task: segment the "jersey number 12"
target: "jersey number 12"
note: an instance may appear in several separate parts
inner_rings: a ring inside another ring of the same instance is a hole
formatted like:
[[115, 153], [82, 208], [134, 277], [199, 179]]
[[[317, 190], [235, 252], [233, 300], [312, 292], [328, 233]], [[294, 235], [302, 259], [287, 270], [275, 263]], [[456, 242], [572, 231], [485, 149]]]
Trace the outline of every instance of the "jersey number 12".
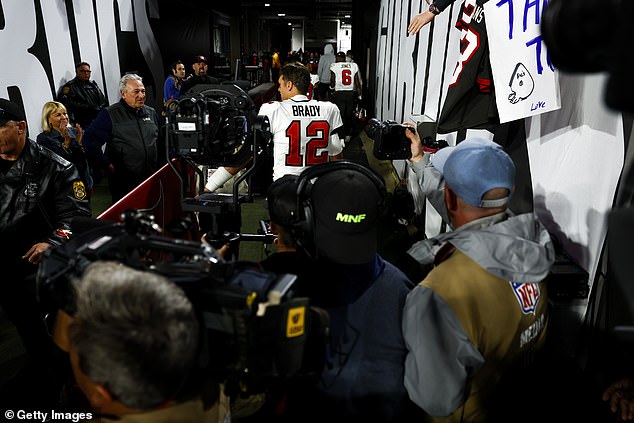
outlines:
[[[285, 164], [288, 166], [306, 166], [328, 162], [328, 151], [323, 151], [319, 154], [317, 154], [318, 149], [323, 149], [328, 147], [328, 143], [330, 130], [330, 124], [326, 121], [311, 121], [305, 129], [305, 134], [301, 134], [301, 121], [293, 120], [286, 131], [286, 135], [289, 141], [289, 147]], [[301, 150], [302, 139], [306, 139], [305, 157], [302, 157]]]

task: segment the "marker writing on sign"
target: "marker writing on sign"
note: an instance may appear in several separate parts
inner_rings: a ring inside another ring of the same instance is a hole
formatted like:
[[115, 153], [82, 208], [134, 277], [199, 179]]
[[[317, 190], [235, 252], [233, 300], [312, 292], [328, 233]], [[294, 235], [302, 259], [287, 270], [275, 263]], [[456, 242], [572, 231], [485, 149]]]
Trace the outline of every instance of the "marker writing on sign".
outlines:
[[[522, 20], [522, 34], [526, 33], [529, 29], [540, 25], [541, 12], [547, 3], [547, 0], [523, 0], [524, 4]], [[544, 71], [544, 67], [542, 61], [542, 50], [544, 50], [546, 58], [546, 63], [549, 69], [554, 72], [554, 66], [553, 66], [548, 52], [546, 48], [542, 48], [542, 35], [538, 35], [525, 43], [526, 47], [535, 46], [535, 51], [536, 65], [537, 73], [541, 75]], [[514, 21], [515, 21], [513, 0], [499, 0], [496, 4], [497, 8], [508, 5], [508, 26], [509, 28], [508, 37], [511, 41], [515, 35], [514, 30]], [[530, 31], [533, 35], [536, 32]]]

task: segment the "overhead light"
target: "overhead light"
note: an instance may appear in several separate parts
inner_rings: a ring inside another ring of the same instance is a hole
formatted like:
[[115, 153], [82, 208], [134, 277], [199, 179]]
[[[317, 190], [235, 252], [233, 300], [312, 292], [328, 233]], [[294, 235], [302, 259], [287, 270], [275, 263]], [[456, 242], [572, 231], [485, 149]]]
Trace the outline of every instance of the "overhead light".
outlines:
[[343, 17], [347, 18], [351, 18], [351, 15], [346, 15]]
[[286, 16], [285, 13], [278, 13], [278, 15], [277, 13], [278, 17], [282, 17]]
[[291, 24], [289, 21], [288, 26], [292, 26], [292, 22]]
[[270, 7], [270, 3], [265, 3], [264, 6], [266, 7]]

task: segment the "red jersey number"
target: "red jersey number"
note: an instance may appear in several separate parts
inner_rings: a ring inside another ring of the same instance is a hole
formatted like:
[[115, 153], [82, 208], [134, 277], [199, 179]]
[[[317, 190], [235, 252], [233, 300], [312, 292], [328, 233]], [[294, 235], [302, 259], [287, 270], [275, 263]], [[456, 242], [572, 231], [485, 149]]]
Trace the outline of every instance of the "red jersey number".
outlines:
[[346, 69], [342, 70], [342, 84], [345, 85], [351, 85], [352, 83], [352, 71], [349, 69]]
[[289, 147], [285, 162], [286, 166], [306, 166], [328, 162], [328, 151], [323, 151], [318, 154], [318, 149], [328, 148], [328, 142], [330, 130], [330, 124], [326, 121], [313, 121], [306, 127], [304, 138], [308, 138], [306, 144], [305, 157], [302, 157], [301, 150], [302, 135], [301, 132], [301, 121], [295, 120], [289, 126], [286, 131], [286, 135], [289, 141]]

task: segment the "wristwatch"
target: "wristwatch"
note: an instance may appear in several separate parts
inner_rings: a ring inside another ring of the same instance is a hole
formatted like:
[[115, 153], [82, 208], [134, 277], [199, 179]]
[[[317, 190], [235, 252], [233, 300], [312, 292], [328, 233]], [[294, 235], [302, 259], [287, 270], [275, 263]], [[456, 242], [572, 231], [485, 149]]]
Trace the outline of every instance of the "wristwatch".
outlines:
[[434, 15], [436, 15], [440, 14], [441, 11], [439, 9], [434, 3], [431, 3], [428, 10]]

